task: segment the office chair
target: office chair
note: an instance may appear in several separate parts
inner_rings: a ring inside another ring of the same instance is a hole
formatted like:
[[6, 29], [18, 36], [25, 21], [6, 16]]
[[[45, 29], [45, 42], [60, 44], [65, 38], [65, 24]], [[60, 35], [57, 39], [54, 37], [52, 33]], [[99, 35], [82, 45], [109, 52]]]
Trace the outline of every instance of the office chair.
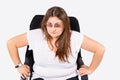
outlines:
[[[33, 69], [34, 59], [33, 55], [33, 51], [31, 50], [29, 50], [29, 46], [28, 44], [25, 56], [25, 60], [24, 64], [28, 65], [29, 67], [30, 65], [30, 79], [29, 80], [31, 80]], [[44, 16], [45, 15], [35, 15], [32, 20], [30, 26], [30, 30], [36, 29], [41, 27], [40, 24], [41, 26], [41, 22]], [[78, 21], [76, 18], [71, 16], [70, 18], [69, 16], [71, 29], [72, 30], [80, 32], [80, 29]], [[77, 68], [78, 70], [81, 66], [81, 65], [85, 64], [84, 63], [81, 56], [81, 49], [78, 54], [78, 57], [76, 62], [77, 64]], [[81, 80], [88, 80], [88, 75], [83, 75], [85, 76], [81, 76]], [[20, 78], [20, 80], [27, 80], [27, 79]]]

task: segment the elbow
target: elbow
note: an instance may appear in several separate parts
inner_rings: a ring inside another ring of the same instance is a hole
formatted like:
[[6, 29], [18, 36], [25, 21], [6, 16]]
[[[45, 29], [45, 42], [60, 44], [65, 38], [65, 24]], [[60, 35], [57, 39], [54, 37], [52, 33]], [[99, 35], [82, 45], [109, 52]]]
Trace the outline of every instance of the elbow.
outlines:
[[105, 52], [105, 46], [101, 45], [98, 45], [100, 46], [95, 48], [97, 49], [93, 52], [96, 54], [100, 56], [103, 56]]
[[10, 48], [13, 44], [14, 46], [14, 41], [11, 39], [10, 38], [7, 42], [7, 48]]
[[9, 49], [10, 44], [11, 46], [12, 41], [11, 40], [7, 40], [7, 46]]
[[104, 54], [106, 49], [105, 46], [102, 46], [102, 50], [101, 48], [102, 54]]
[[105, 46], [101, 45], [101, 46], [98, 51], [98, 53], [101, 53], [99, 55], [103, 56], [105, 52], [106, 48], [105, 50]]

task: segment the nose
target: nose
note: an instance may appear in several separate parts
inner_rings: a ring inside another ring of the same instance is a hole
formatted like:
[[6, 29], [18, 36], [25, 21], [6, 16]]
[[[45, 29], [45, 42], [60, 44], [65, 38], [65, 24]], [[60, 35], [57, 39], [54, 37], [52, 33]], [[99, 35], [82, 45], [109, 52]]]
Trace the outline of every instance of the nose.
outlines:
[[55, 26], [52, 26], [51, 28], [54, 32], [56, 30]]

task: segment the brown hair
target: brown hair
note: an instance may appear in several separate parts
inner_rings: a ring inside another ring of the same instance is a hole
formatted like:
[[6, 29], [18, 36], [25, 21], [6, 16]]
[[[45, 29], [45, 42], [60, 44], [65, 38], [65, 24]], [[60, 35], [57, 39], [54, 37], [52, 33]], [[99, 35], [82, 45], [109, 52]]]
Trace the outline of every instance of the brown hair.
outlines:
[[41, 28], [43, 32], [44, 33], [47, 40], [50, 41], [51, 39], [51, 37], [48, 33], [46, 28], [46, 24], [50, 16], [51, 17], [56, 17], [60, 19], [61, 20], [62, 20], [64, 27], [63, 33], [62, 33], [58, 39], [55, 44], [57, 48], [56, 54], [56, 58], [57, 56], [61, 62], [62, 61], [66, 62], [67, 61], [68, 63], [68, 58], [70, 54], [71, 50], [70, 45], [70, 35], [71, 37], [70, 28], [70, 23], [69, 18], [66, 13], [64, 9], [60, 7], [55, 6], [50, 8], [49, 8], [47, 12], [46, 13], [46, 14], [43, 19], [42, 21]]

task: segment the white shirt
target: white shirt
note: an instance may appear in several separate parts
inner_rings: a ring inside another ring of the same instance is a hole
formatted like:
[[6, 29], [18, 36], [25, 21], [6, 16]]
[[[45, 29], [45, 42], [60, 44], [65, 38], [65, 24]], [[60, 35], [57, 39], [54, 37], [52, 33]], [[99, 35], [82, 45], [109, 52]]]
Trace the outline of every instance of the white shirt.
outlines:
[[35, 30], [31, 30], [27, 33], [27, 37], [30, 49], [34, 50], [33, 51], [34, 60], [35, 62], [33, 66], [33, 70], [34, 70], [32, 79], [38, 78], [38, 77], [42, 78], [46, 80], [65, 80], [71, 77], [73, 77], [77, 75], [78, 75], [77, 70], [76, 60], [77, 60], [78, 53], [80, 49], [83, 39], [83, 35], [80, 33], [75, 31], [71, 31], [71, 47], [72, 55], [70, 55], [68, 59], [69, 60], [69, 64], [68, 62], [60, 62], [56, 56], [55, 58], [55, 53], [49, 48], [46, 40], [44, 34], [43, 34], [41, 29], [33, 29]]

